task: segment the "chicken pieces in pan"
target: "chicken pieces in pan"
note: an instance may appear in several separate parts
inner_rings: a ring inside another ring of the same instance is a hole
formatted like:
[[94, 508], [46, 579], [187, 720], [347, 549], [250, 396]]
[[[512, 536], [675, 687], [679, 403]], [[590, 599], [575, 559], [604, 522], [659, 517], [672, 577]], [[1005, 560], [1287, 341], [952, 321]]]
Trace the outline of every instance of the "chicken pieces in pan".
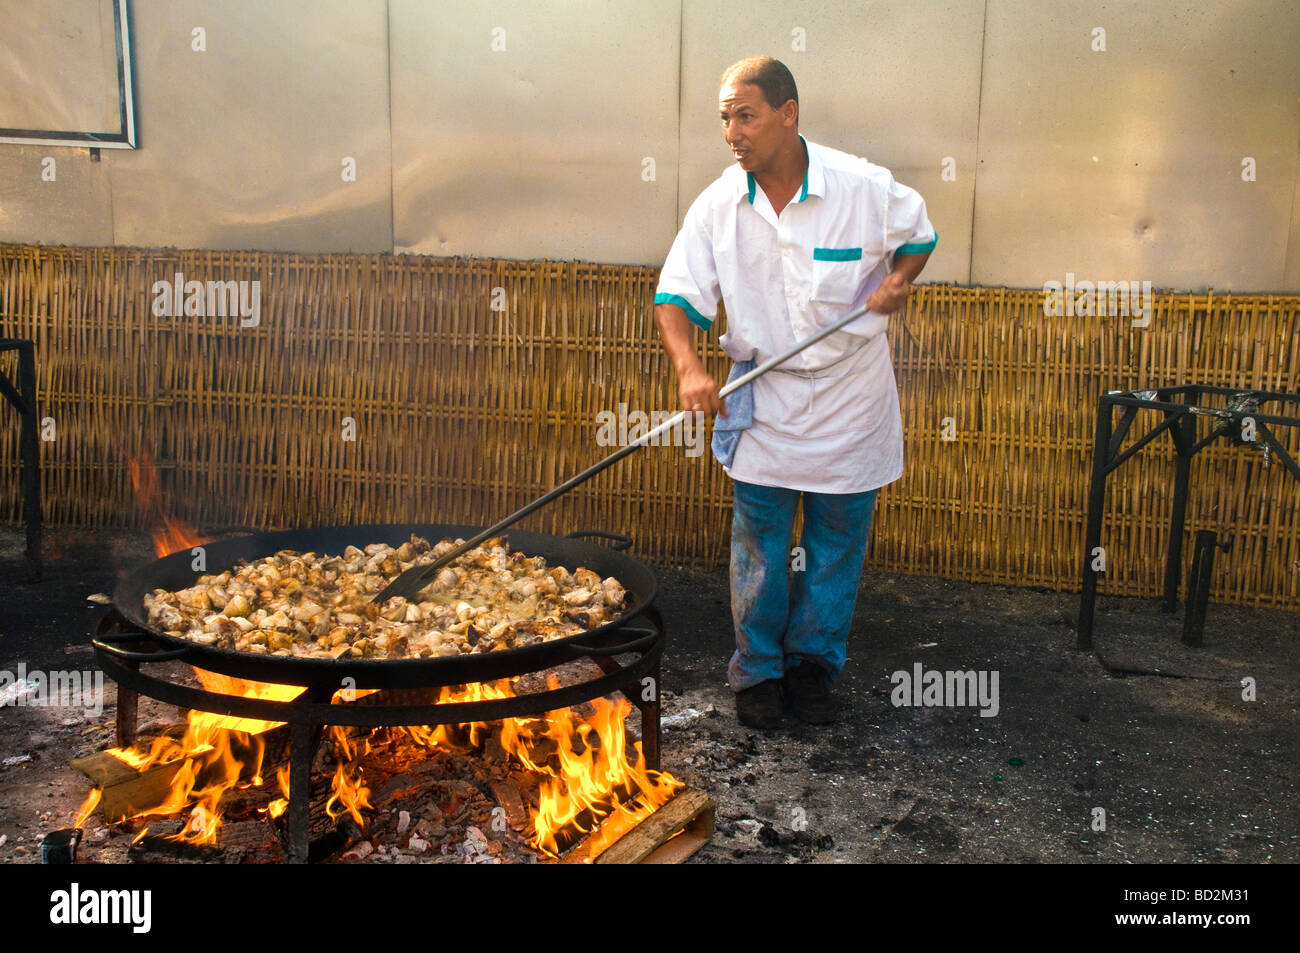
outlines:
[[215, 575], [203, 575], [189, 588], [174, 592], [158, 589], [143, 598], [148, 621], [154, 629], [197, 643], [251, 653], [324, 659], [357, 658], [392, 659], [459, 655], [519, 647], [582, 633], [611, 622], [625, 607], [626, 591], [615, 577], [603, 578], [586, 568], [548, 567], [544, 559], [510, 551], [506, 537], [491, 538], [442, 569], [413, 602], [397, 596], [379, 604], [369, 601], [400, 573], [415, 565], [430, 563], [461, 541], [444, 540], [434, 545], [414, 535], [398, 547], [382, 544], [347, 548], [339, 557], [285, 550]]

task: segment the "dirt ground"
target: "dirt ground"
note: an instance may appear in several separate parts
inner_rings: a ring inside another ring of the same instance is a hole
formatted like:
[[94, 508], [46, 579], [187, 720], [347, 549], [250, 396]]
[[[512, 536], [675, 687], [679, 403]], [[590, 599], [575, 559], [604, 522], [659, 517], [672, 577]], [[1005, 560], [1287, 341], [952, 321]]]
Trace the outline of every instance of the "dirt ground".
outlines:
[[[701, 574], [656, 567], [669, 637], [663, 668], [663, 767], [715, 797], [718, 834], [691, 862], [1295, 863], [1300, 860], [1300, 614], [1211, 605], [1202, 649], [1181, 646], [1182, 614], [1165, 615], [1155, 600], [1100, 598], [1094, 654], [1074, 649], [1078, 595], [870, 573], [864, 577], [845, 672], [838, 688], [845, 710], [838, 724], [820, 729], [795, 722], [766, 734], [738, 726], [724, 672], [732, 642], [726, 572]], [[101, 607], [84, 600], [91, 593], [111, 591], [118, 568], [151, 559], [140, 539], [120, 534], [51, 529], [44, 582], [22, 583], [21, 531], [1, 528], [0, 581], [6, 592], [0, 624], [0, 670], [94, 670], [87, 631]], [[107, 682], [102, 714], [64, 708], [6, 707], [0, 715], [0, 862], [38, 863], [43, 833], [68, 826], [89, 785], [66, 765], [71, 758], [103, 748], [111, 737], [114, 692]], [[895, 706], [891, 674], [923, 671], [974, 671], [998, 675], [997, 713], [985, 718], [978, 706]], [[91, 823], [87, 845], [109, 836]]]

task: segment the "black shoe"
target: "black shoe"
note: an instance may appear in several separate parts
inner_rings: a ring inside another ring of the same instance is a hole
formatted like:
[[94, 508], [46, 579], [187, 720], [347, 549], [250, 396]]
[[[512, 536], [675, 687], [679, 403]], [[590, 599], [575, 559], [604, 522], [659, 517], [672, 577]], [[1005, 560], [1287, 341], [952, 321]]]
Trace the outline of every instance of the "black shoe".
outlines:
[[832, 693], [826, 672], [815, 663], [805, 662], [785, 672], [783, 683], [786, 697], [793, 712], [801, 720], [810, 724], [829, 724], [834, 722], [839, 712], [839, 703]]
[[783, 711], [782, 707], [781, 680], [772, 679], [736, 693], [736, 706], [738, 719], [742, 725], [762, 729], [778, 728], [781, 724]]

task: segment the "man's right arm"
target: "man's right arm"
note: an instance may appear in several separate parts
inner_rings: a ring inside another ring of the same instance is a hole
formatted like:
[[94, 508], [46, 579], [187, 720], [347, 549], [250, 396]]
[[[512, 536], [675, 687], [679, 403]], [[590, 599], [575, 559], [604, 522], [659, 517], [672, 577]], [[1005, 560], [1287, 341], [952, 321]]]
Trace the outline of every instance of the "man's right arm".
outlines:
[[708, 373], [698, 355], [694, 341], [695, 327], [681, 307], [667, 302], [654, 305], [654, 320], [677, 377], [682, 408], [689, 411], [698, 410], [711, 414], [718, 413], [727, 416], [724, 400], [719, 395], [719, 385]]

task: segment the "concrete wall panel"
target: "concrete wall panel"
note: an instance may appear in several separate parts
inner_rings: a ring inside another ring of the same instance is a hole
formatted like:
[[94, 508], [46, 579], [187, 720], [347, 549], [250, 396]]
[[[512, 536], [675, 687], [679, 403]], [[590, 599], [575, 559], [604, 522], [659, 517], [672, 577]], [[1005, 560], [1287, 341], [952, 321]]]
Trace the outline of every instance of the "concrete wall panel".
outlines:
[[635, 0], [612, 4], [595, 0], [435, 5], [415, 0], [391, 0], [395, 249], [400, 252], [520, 258], [578, 259], [611, 263], [653, 263], [675, 233], [679, 13], [677, 5]]

